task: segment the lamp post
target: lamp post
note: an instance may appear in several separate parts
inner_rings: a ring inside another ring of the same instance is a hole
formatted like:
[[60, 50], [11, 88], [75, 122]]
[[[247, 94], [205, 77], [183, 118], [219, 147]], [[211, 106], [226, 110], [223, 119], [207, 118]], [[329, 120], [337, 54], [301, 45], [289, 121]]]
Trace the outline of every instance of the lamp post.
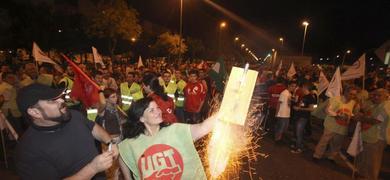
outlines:
[[218, 30], [219, 34], [218, 47], [218, 51], [220, 55], [221, 53], [221, 43], [222, 39], [221, 41], [222, 37], [222, 31], [225, 27], [226, 29], [227, 23], [224, 21], [222, 21], [219, 25], [219, 32]]
[[180, 21], [179, 36], [179, 63], [181, 63], [181, 59], [182, 51], [181, 52], [182, 46], [182, 36], [183, 26], [182, 28], [183, 24], [183, 0], [180, 0]]
[[309, 24], [307, 21], [305, 21], [301, 24], [304, 26], [304, 33], [302, 45], [301, 55], [303, 56], [304, 52], [305, 41], [306, 39], [307, 28]]

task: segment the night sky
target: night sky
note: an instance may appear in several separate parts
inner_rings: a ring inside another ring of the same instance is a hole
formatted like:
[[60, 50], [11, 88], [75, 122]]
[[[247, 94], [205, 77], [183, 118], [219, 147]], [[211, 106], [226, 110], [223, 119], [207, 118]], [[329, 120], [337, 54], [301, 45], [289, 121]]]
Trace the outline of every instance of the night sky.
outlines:
[[[295, 0], [296, 1], [278, 0], [269, 1], [257, 0], [215, 0], [214, 2], [239, 16], [266, 33], [266, 37], [276, 40], [274, 42], [270, 42], [257, 33], [220, 12], [201, 0], [184, 0], [184, 36], [193, 36], [201, 39], [207, 43], [214, 44], [218, 35], [218, 23], [224, 19], [228, 22], [229, 26], [224, 37], [231, 40], [238, 35], [245, 43], [249, 44], [250, 48], [260, 55], [266, 54], [272, 48], [277, 48], [279, 36], [285, 39], [284, 46], [289, 53], [299, 54], [301, 48], [304, 28], [301, 24], [304, 19], [308, 20], [310, 24], [308, 27], [305, 49], [305, 54], [311, 55], [315, 57], [320, 57], [335, 56], [351, 48], [353, 56], [358, 56], [365, 51], [369, 51], [378, 47], [390, 37], [390, 0], [384, 0], [358, 1], [357, 0], [325, 1]], [[138, 10], [140, 14], [140, 18], [154, 22], [167, 27], [178, 32], [179, 26], [179, 0], [129, 0], [130, 4]]]

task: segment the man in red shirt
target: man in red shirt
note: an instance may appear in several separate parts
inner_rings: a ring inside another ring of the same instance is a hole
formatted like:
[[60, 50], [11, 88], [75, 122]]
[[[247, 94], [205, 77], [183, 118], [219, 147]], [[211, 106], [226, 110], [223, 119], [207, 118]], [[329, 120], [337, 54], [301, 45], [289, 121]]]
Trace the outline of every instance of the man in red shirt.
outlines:
[[276, 84], [273, 85], [269, 87], [267, 91], [269, 95], [268, 106], [268, 115], [266, 125], [266, 129], [273, 129], [275, 122], [276, 107], [278, 103], [279, 99], [280, 93], [286, 89], [286, 87], [284, 83], [284, 80], [280, 77], [279, 76], [276, 80]]
[[185, 121], [188, 123], [199, 123], [200, 119], [200, 111], [203, 105], [206, 95], [206, 91], [207, 91], [206, 87], [204, 87], [203, 83], [198, 80], [198, 71], [196, 70], [191, 70], [189, 73], [188, 82], [184, 89], [185, 102], [184, 105], [185, 117]]

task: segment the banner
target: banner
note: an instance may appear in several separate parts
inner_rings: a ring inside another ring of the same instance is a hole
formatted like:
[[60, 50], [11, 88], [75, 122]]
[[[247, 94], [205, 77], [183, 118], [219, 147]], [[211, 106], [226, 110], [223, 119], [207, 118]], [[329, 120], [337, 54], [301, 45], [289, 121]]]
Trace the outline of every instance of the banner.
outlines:
[[364, 76], [365, 72], [365, 59], [366, 55], [364, 53], [359, 59], [358, 61], [357, 61], [342, 74], [341, 79], [342, 80], [347, 80], [359, 78], [363, 76]]

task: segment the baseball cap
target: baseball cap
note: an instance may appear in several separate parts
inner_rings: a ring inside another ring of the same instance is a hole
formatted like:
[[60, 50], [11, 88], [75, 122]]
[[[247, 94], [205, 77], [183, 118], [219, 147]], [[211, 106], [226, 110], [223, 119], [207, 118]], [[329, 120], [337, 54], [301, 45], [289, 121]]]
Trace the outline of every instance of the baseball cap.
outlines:
[[27, 114], [27, 109], [32, 106], [36, 104], [39, 100], [49, 100], [57, 98], [62, 95], [65, 90], [66, 89], [56, 89], [49, 87], [49, 86], [37, 83], [32, 84], [22, 88], [18, 91], [17, 97], [16, 99], [19, 110], [25, 115]]

